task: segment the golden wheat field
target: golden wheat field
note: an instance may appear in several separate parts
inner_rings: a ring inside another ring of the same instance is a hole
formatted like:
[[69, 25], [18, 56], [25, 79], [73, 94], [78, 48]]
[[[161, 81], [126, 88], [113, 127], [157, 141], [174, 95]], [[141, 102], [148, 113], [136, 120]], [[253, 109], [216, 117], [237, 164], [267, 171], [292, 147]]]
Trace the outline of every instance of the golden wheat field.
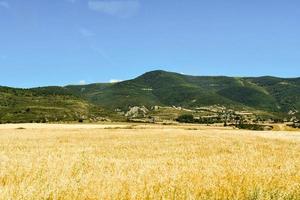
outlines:
[[115, 125], [21, 125], [0, 125], [0, 199], [85, 199], [252, 199], [300, 199], [300, 132], [257, 132], [195, 126], [129, 125], [131, 124]]

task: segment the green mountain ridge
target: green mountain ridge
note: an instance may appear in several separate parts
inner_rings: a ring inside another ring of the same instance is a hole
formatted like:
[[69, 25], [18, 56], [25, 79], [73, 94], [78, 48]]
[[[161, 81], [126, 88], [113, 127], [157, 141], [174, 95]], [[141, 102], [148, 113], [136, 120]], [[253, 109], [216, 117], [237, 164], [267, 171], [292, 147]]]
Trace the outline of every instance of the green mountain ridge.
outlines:
[[[262, 77], [238, 77], [216, 76], [192, 76], [158, 70], [146, 73], [134, 79], [116, 83], [98, 83], [86, 85], [71, 85], [63, 87], [54, 86], [50, 87], [43, 87], [27, 89], [21, 89], [5, 87], [0, 87], [0, 120], [3, 122], [11, 122], [43, 120], [56, 121], [71, 121], [83, 117], [91, 118], [102, 117], [109, 117], [115, 114], [114, 109], [126, 111], [131, 107], [136, 106], [144, 106], [149, 108], [153, 106], [174, 106], [192, 109], [204, 106], [220, 105], [239, 110], [247, 110], [264, 112], [281, 117], [285, 116], [291, 111], [295, 112], [300, 111], [300, 78], [282, 78], [266, 76]], [[299, 116], [299, 112], [295, 114]]]

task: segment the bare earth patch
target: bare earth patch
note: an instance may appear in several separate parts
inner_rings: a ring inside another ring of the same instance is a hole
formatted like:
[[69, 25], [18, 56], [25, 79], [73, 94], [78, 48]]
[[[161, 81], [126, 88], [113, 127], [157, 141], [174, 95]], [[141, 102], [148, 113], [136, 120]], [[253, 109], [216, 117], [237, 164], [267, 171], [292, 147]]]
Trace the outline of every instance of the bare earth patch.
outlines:
[[168, 199], [300, 199], [300, 132], [270, 131], [262, 132], [237, 130], [199, 126], [176, 126], [121, 124], [99, 125], [62, 125], [32, 124], [19, 124], [15, 125], [0, 125], [0, 199]]

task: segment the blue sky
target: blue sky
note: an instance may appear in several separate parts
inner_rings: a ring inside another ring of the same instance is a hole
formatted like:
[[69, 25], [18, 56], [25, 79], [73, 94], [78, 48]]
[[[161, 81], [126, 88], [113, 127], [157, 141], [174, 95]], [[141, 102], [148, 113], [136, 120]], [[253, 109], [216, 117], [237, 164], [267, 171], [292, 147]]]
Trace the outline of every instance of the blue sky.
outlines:
[[249, 1], [235, 0], [90, 0], [0, 0], [0, 85], [23, 87], [29, 87], [51, 85], [60, 85], [99, 82], [130, 79], [147, 71], [159, 69], [194, 75], [262, 76], [267, 75], [286, 77], [300, 77], [300, 0], [253, 0]]

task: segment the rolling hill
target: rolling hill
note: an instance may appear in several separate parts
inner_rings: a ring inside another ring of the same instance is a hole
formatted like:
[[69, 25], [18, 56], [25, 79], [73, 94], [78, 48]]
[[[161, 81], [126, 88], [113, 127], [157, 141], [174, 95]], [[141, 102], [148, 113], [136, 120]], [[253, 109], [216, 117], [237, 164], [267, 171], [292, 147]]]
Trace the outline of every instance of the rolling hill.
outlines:
[[287, 112], [293, 109], [300, 110], [300, 78], [293, 78], [289, 79], [272, 77], [244, 78], [229, 77], [221, 76], [217, 77], [189, 76], [176, 73], [161, 71], [160, 70], [146, 73], [132, 80], [111, 84], [96, 84], [81, 86], [68, 86], [65, 88], [76, 90], [76, 94], [97, 105], [109, 108], [121, 108], [125, 109], [129, 106], [142, 105], [148, 106], [161, 105], [170, 106], [172, 105], [190, 108], [219, 104], [231, 107], [244, 107], [275, 112]]
[[20, 89], [5, 87], [0, 87], [0, 123], [14, 123], [37, 122], [71, 121], [76, 121], [83, 118], [92, 117], [97, 116], [93, 113], [97, 113], [97, 115], [102, 114], [103, 110], [98, 107], [93, 105], [88, 102], [77, 97], [69, 93], [66, 89], [59, 87], [53, 87], [30, 89]]
[[[300, 110], [300, 78], [254, 77], [234, 77], [218, 76], [214, 77], [204, 76], [189, 76], [176, 73], [158, 70], [146, 73], [134, 79], [117, 83], [99, 83], [87, 85], [71, 85], [63, 87], [43, 87], [28, 89], [24, 89], [8, 88], [4, 87], [0, 88], [0, 120], [5, 121], [27, 120], [25, 119], [37, 120], [41, 117], [51, 121], [59, 119], [65, 121], [79, 118], [82, 116], [95, 117], [97, 116], [106, 117], [114, 114], [115, 109], [127, 111], [129, 107], [138, 106], [144, 106], [149, 108], [153, 106], [178, 106], [191, 109], [204, 106], [219, 105], [238, 110], [247, 110], [263, 112], [282, 117], [287, 115], [290, 111], [294, 113]], [[299, 117], [299, 112], [294, 115]]]

